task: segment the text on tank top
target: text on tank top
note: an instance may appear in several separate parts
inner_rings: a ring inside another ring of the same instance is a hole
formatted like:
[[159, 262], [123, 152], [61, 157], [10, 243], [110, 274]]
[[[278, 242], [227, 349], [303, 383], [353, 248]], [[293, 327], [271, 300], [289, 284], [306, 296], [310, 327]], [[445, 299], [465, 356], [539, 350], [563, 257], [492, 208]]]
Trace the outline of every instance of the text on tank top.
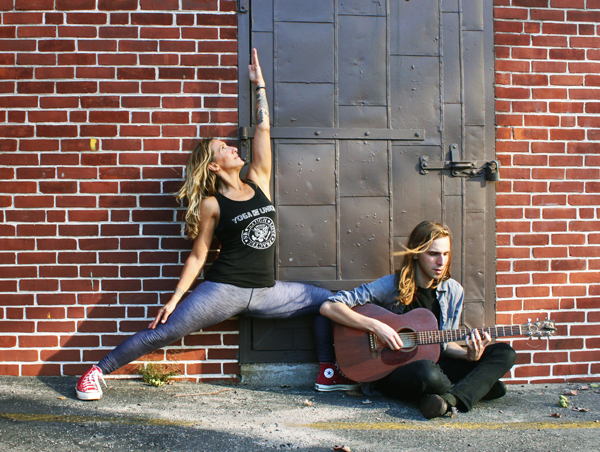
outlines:
[[231, 200], [218, 192], [215, 196], [219, 204], [220, 212], [219, 222], [215, 230], [215, 234], [221, 244], [221, 249], [217, 258], [205, 275], [205, 279], [211, 281], [225, 283], [248, 288], [269, 287], [274, 285], [274, 255], [276, 235], [276, 214], [275, 207], [258, 186], [253, 181], [244, 181], [255, 190], [254, 196], [248, 200], [242, 201]]

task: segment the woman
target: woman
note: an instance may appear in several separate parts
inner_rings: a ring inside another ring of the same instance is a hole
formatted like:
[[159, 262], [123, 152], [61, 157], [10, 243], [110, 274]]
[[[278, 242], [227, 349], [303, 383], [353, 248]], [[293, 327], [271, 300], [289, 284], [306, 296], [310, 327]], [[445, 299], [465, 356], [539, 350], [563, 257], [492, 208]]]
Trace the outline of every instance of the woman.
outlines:
[[[332, 292], [311, 285], [274, 281], [274, 246], [276, 235], [276, 214], [270, 195], [271, 161], [270, 124], [265, 85], [255, 48], [249, 71], [250, 79], [256, 86], [257, 105], [253, 160], [247, 171], [246, 180], [240, 179], [240, 172], [244, 165], [235, 148], [217, 139], [203, 139], [193, 151], [186, 168], [186, 182], [178, 194], [178, 199], [186, 197], [189, 204], [185, 220], [187, 237], [194, 240], [192, 251], [185, 263], [179, 281], [172, 297], [160, 310], [148, 328], [127, 339], [78, 380], [77, 397], [83, 400], [99, 400], [103, 395], [98, 379], [113, 371], [151, 351], [169, 344], [193, 332], [218, 323], [238, 314], [267, 318], [286, 318], [308, 314], [317, 315], [320, 306]], [[205, 274], [205, 281], [181, 302], [182, 297], [195, 281], [204, 266], [212, 239], [215, 233], [222, 247], [218, 257]], [[330, 381], [337, 384], [343, 381], [336, 374]]]

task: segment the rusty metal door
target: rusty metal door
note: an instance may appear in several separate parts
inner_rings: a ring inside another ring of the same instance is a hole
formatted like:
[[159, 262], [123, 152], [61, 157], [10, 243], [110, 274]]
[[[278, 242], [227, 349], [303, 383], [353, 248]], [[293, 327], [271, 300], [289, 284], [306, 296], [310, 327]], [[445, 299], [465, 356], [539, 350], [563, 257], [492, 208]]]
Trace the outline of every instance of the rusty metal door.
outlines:
[[[453, 275], [466, 289], [465, 323], [478, 326], [495, 322], [495, 287], [494, 184], [485, 179], [497, 178], [494, 150], [492, 23], [492, 0], [466, 0], [302, 0], [240, 0], [239, 5], [239, 109], [241, 146], [245, 152], [252, 138], [254, 95], [246, 75], [250, 48], [257, 47], [265, 78], [271, 111], [274, 164], [273, 194], [279, 217], [276, 279], [311, 282], [333, 290], [353, 287], [391, 273], [397, 264], [394, 257], [414, 226], [425, 218], [446, 223], [453, 229]], [[241, 362], [281, 362], [314, 360], [309, 319], [271, 321], [244, 319], [241, 323]]]

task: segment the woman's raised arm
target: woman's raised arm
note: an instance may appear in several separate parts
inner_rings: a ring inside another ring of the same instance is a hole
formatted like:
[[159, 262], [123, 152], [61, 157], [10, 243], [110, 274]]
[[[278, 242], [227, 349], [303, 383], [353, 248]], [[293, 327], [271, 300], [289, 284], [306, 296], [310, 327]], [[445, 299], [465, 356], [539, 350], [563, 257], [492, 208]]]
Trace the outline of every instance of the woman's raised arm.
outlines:
[[260, 66], [256, 49], [253, 49], [249, 69], [249, 75], [250, 79], [255, 86], [256, 94], [256, 129], [253, 142], [253, 160], [248, 170], [247, 175], [248, 179], [252, 180], [258, 184], [263, 192], [270, 198], [270, 185], [272, 162], [270, 132], [270, 122], [269, 109], [267, 101], [265, 83]]

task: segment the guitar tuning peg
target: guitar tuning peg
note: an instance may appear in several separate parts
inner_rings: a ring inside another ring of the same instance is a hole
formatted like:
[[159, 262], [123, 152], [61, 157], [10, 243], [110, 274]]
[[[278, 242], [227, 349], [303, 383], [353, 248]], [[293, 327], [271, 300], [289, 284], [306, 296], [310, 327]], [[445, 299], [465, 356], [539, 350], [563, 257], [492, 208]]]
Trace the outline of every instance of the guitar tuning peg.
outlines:
[[527, 321], [529, 324], [531, 322], [531, 318], [528, 318]]

